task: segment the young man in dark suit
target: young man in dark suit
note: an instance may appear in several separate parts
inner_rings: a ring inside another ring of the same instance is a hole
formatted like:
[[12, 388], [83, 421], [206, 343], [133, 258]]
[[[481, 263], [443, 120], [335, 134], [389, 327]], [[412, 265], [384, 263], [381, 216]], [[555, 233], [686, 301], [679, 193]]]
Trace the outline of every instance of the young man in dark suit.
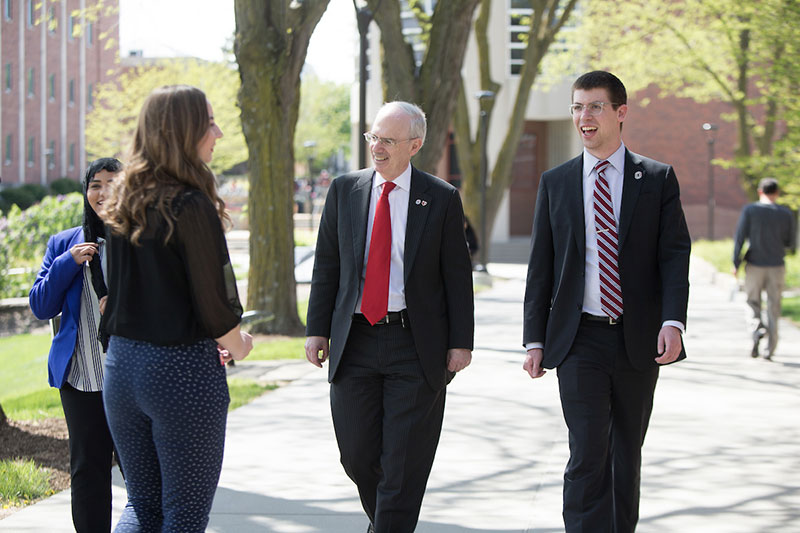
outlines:
[[597, 70], [580, 76], [573, 85], [570, 112], [585, 149], [580, 156], [542, 174], [537, 200], [525, 297], [523, 342], [527, 351], [523, 367], [532, 378], [540, 378], [547, 369], [557, 368], [562, 409], [569, 432], [570, 458], [564, 475], [563, 516], [567, 532], [634, 532], [638, 520], [641, 450], [650, 417], [659, 367], [685, 357], [682, 341], [688, 300], [688, 268], [691, 243], [680, 200], [677, 178], [671, 166], [634, 154], [623, 145], [620, 131], [628, 109], [625, 87], [615, 75]]
[[345, 472], [356, 483], [363, 506], [371, 522], [368, 530], [380, 533], [409, 533], [414, 531], [441, 430], [447, 382], [471, 362], [474, 324], [471, 264], [464, 233], [464, 215], [458, 191], [445, 182], [411, 166], [410, 159], [423, 145], [426, 130], [425, 115], [416, 105], [395, 101], [380, 108], [371, 131], [366, 133], [375, 167], [337, 177], [330, 186], [320, 224], [307, 318], [306, 358], [319, 368], [328, 357], [331, 405], [334, 427]]

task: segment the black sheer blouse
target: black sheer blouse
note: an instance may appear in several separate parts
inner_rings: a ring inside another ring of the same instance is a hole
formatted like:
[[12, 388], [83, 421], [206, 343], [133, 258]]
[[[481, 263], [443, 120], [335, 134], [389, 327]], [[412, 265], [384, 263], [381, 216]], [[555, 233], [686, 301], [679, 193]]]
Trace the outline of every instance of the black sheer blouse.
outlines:
[[108, 232], [108, 300], [104, 316], [109, 334], [161, 345], [188, 344], [204, 338], [219, 338], [240, 323], [242, 312], [222, 225], [215, 207], [205, 194], [195, 189], [187, 189], [175, 198], [174, 209], [177, 218], [172, 235], [165, 246], [166, 223], [156, 209], [149, 209], [147, 230], [142, 234], [139, 245], [133, 245], [127, 238]]

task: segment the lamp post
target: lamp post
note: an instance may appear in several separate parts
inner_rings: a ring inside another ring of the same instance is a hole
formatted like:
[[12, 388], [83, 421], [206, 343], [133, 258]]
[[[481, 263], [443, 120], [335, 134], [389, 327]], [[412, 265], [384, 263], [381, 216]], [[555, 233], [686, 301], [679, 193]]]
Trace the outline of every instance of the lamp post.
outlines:
[[480, 241], [479, 245], [480, 257], [480, 268], [475, 269], [487, 272], [487, 268], [488, 258], [487, 253], [488, 249], [487, 232], [487, 205], [486, 207], [488, 168], [487, 146], [488, 134], [488, 112], [484, 108], [484, 102], [489, 103], [494, 99], [495, 95], [494, 91], [482, 90], [475, 95], [478, 100], [480, 109], [479, 120], [479, 142], [481, 142], [480, 179], [481, 179], [480, 226]]
[[714, 212], [715, 206], [714, 183], [714, 175], [713, 164], [716, 133], [718, 126], [711, 123], [703, 123], [702, 128], [707, 134], [708, 158], [708, 240], [714, 240]]
[[367, 66], [368, 34], [369, 25], [373, 19], [373, 13], [369, 8], [366, 0], [353, 0], [353, 4], [356, 12], [357, 23], [360, 40], [359, 51], [359, 135], [358, 162], [359, 168], [366, 168], [366, 142], [362, 135], [366, 130], [366, 84], [368, 75]]

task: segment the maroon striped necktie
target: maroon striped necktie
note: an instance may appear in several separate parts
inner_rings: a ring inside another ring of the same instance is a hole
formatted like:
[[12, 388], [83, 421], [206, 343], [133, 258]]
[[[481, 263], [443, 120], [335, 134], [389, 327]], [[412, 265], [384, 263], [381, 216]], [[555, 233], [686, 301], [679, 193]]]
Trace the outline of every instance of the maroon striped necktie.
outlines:
[[618, 264], [618, 240], [617, 227], [614, 215], [612, 199], [609, 184], [605, 176], [605, 172], [610, 163], [605, 160], [599, 162], [595, 167], [597, 175], [594, 191], [594, 202], [595, 228], [597, 236], [601, 310], [613, 319], [617, 319], [622, 315], [623, 306]]

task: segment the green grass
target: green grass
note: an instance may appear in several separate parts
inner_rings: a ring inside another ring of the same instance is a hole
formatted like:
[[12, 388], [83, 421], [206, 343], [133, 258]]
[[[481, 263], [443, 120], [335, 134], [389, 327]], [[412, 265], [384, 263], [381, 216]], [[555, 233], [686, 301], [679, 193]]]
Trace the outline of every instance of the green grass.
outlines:
[[792, 296], [794, 297], [783, 298], [782, 303], [782, 316], [786, 317], [798, 324], [800, 324], [800, 296]]
[[6, 399], [1, 402], [4, 410], [8, 418], [15, 420], [33, 420], [51, 418], [63, 418], [64, 416], [58, 389], [47, 387], [36, 391], [19, 396]]
[[229, 378], [228, 383], [230, 398], [229, 412], [230, 411], [247, 404], [254, 399], [262, 395], [268, 391], [276, 389], [278, 385], [270, 384], [261, 384], [253, 380], [248, 380], [237, 378]]
[[251, 352], [246, 360], [268, 360], [291, 359], [303, 359], [305, 355], [304, 349], [305, 337], [286, 337], [267, 342], [256, 342]]
[[5, 405], [5, 400], [21, 396], [48, 388], [47, 375], [47, 358], [51, 341], [50, 333], [42, 334], [28, 334], [16, 335], [0, 338], [0, 383], [0, 401]]
[[4, 506], [12, 505], [16, 506], [25, 505], [34, 500], [54, 494], [49, 484], [49, 475], [47, 470], [40, 468], [31, 460], [24, 461], [18, 460], [5, 460], [0, 462], [0, 503]]

